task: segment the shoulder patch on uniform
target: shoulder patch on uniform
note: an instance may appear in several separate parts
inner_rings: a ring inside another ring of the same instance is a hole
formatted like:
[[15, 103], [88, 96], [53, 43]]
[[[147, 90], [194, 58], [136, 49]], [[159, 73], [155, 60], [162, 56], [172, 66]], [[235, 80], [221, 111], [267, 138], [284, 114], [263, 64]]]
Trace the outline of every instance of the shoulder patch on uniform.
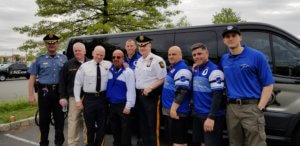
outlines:
[[159, 61], [159, 64], [161, 68], [165, 68], [164, 62], [163, 61]]

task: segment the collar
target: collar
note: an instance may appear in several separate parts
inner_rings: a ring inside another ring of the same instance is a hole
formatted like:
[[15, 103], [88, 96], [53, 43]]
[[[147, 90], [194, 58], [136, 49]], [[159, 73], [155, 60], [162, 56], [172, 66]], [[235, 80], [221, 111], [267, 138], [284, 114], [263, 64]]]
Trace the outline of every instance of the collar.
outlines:
[[[45, 53], [45, 57], [48, 58], [52, 58], [48, 53], [49, 52]], [[58, 58], [59, 58], [58, 54], [57, 52], [53, 58]]]
[[145, 58], [141, 57], [142, 61], [145, 61], [151, 59], [149, 58], [153, 58], [153, 53], [151, 51], [148, 56], [144, 59]]
[[[247, 45], [242, 45], [243, 49], [244, 48], [242, 52], [235, 57], [241, 57], [245, 55], [246, 53], [247, 55], [246, 51], [247, 52], [249, 48], [248, 47]], [[229, 50], [229, 56], [230, 58], [234, 58], [234, 57]]]
[[130, 59], [127, 55], [127, 59], [129, 60], [134, 59], [137, 57], [137, 52], [135, 52], [135, 53]]
[[[93, 64], [95, 64], [96, 66], [97, 63], [94, 59], [92, 60]], [[98, 63], [100, 64], [101, 66], [102, 61]]]
[[209, 62], [210, 64], [210, 60], [208, 58], [208, 61], [200, 66], [197, 65], [195, 69], [201, 69], [206, 67]]
[[[74, 59], [77, 64], [83, 64], [74, 57], [73, 59]], [[84, 63], [88, 60], [87, 57], [85, 57], [83, 63]]]
[[178, 66], [184, 62], [185, 61], [181, 60], [179, 61], [175, 64], [171, 66], [172, 69]]

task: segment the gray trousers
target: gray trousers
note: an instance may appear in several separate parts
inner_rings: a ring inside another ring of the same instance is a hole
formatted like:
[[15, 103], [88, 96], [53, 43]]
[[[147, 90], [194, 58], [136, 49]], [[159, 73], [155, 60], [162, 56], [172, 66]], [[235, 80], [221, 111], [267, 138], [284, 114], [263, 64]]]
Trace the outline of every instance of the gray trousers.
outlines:
[[227, 127], [229, 139], [229, 145], [232, 146], [267, 146], [266, 142], [265, 125], [265, 121], [263, 112], [258, 109], [257, 104], [247, 104], [243, 105], [233, 104], [228, 104], [227, 107], [226, 119], [227, 123]]

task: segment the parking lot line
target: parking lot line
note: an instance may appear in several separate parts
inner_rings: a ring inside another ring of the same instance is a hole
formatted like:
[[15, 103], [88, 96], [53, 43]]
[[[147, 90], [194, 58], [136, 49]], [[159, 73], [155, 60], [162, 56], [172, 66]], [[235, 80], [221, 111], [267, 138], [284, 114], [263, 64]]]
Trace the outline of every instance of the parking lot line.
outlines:
[[31, 144], [37, 146], [39, 146], [39, 144], [35, 142], [29, 140], [19, 137], [9, 134], [3, 134], [6, 136], [20, 141]]

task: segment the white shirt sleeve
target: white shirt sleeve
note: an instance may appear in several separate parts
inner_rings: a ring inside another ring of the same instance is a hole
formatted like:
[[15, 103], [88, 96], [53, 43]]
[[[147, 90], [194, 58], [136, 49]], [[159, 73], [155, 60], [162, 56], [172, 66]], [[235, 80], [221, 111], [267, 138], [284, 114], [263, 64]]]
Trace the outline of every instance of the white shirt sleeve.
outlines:
[[212, 90], [220, 90], [224, 88], [224, 75], [222, 71], [220, 70], [213, 70], [209, 76], [209, 80], [210, 84]]
[[167, 76], [166, 64], [164, 60], [160, 58], [159, 57], [156, 63], [155, 61], [154, 67], [154, 71], [155, 69], [156, 76], [158, 79], [162, 79], [165, 78], [166, 74]]
[[84, 81], [84, 72], [82, 66], [78, 69], [78, 70], [75, 77], [74, 86], [74, 93], [75, 101], [78, 102], [80, 101], [80, 97], [81, 91]]
[[127, 89], [126, 98], [127, 96], [127, 101], [125, 107], [125, 108], [129, 109], [133, 107], [134, 107], [136, 101], [136, 97], [135, 82], [134, 72], [129, 68], [126, 69], [125, 80]]
[[175, 82], [175, 87], [179, 87], [182, 86], [188, 88], [190, 87], [190, 83], [192, 78], [192, 74], [190, 70], [186, 69], [181, 69], [175, 74], [174, 78]]

